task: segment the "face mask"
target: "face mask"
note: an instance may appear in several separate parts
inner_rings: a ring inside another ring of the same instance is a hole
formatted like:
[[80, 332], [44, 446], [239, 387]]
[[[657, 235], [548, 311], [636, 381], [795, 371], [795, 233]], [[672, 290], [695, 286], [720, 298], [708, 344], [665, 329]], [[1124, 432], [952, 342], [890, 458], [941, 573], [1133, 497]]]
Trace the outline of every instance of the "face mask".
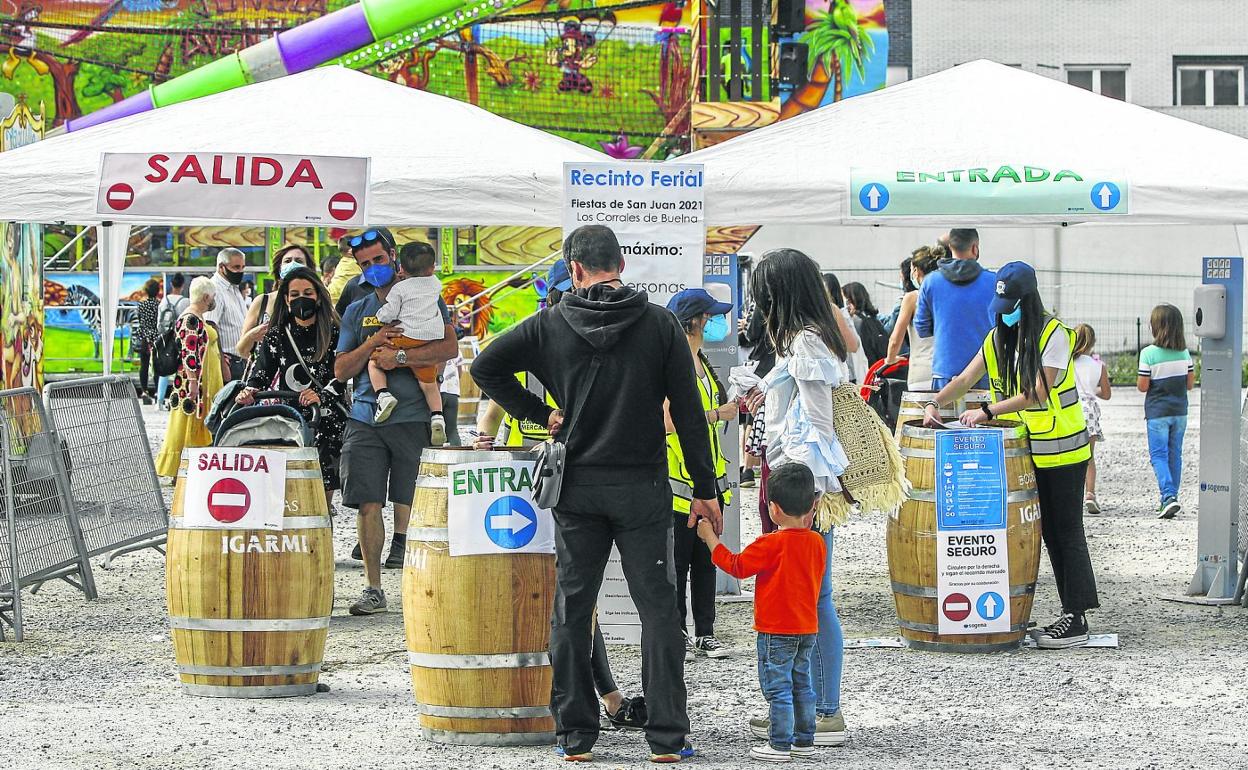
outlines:
[[301, 263], [296, 261], [292, 261], [281, 264], [279, 271], [279, 279], [285, 279], [293, 270], [305, 266]]
[[727, 338], [728, 332], [728, 323], [726, 315], [718, 315], [710, 318], [706, 323], [703, 332], [703, 337], [706, 342], [720, 342]]
[[387, 286], [393, 281], [395, 274], [395, 270], [392, 264], [387, 263], [385, 264], [377, 264], [371, 265], [363, 271], [363, 280], [375, 288], [381, 288]]
[[242, 283], [244, 276], [244, 272], [242, 271], [235, 272], [225, 268], [224, 273], [225, 279], [232, 285], [237, 286]]
[[317, 315], [318, 309], [318, 305], [317, 300], [309, 297], [297, 297], [289, 302], [290, 311], [294, 317], [300, 320], [308, 320], [313, 318]]
[[1009, 327], [1015, 327], [1021, 319], [1022, 315], [1021, 305], [1015, 308], [1015, 310], [1007, 314], [1003, 314], [1001, 317], [1002, 322]]

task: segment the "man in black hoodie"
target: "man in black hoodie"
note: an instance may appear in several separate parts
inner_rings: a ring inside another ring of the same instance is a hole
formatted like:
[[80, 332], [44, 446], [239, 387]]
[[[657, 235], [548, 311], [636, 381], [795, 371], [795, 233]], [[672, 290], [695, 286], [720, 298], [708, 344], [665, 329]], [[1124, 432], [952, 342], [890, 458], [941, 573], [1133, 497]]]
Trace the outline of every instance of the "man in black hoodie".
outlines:
[[[685, 647], [676, 599], [663, 404], [666, 398], [693, 479], [695, 499], [688, 526], [701, 516], [722, 529], [709, 441], [687, 341], [674, 316], [619, 280], [624, 263], [615, 234], [604, 226], [584, 226], [570, 233], [563, 246], [576, 291], [564, 294], [558, 305], [534, 315], [496, 339], [477, 356], [470, 373], [484, 392], [510, 414], [560, 432], [566, 418], [520, 384], [515, 375], [526, 370], [546, 387], [558, 404], [567, 405], [567, 465], [561, 499], [554, 512], [556, 527], [557, 591], [552, 623], [553, 708], [560, 748], [570, 757], [588, 756], [599, 734], [599, 718], [590, 665], [593, 613], [612, 544], [618, 546], [626, 578], [643, 626], [643, 685], [649, 713], [646, 732], [654, 760], [679, 761], [689, 728], [683, 672]], [[592, 383], [587, 380], [594, 358], [601, 362]]]

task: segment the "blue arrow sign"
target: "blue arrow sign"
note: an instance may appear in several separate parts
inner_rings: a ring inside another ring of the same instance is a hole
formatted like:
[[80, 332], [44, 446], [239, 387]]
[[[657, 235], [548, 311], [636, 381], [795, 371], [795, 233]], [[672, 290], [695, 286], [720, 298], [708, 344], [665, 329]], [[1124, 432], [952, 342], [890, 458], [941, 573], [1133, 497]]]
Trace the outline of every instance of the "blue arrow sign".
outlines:
[[870, 212], [878, 212], [883, 210], [888, 205], [890, 196], [888, 190], [884, 185], [872, 182], [864, 185], [860, 190], [859, 195], [859, 203], [866, 210]]
[[982, 594], [976, 602], [976, 609], [978, 613], [984, 620], [991, 621], [997, 619], [1004, 612], [1005, 606], [1005, 602], [999, 593], [989, 591]]
[[537, 533], [537, 516], [530, 504], [522, 498], [513, 496], [505, 496], [494, 501], [487, 510], [484, 517], [484, 525], [486, 533], [491, 540], [501, 548], [512, 550], [522, 548], [529, 544]]
[[1117, 185], [1111, 182], [1097, 182], [1092, 185], [1091, 192], [1091, 201], [1094, 207], [1102, 211], [1110, 211], [1117, 207], [1121, 200], [1121, 190]]

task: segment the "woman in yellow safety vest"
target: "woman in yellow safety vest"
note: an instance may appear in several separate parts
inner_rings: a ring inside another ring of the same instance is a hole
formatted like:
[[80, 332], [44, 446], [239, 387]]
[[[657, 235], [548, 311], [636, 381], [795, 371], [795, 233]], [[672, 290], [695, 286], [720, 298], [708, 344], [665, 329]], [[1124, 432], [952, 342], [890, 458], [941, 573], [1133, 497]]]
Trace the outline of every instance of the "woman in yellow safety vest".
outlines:
[[1038, 490], [1043, 540], [1048, 550], [1063, 611], [1057, 622], [1033, 632], [1039, 648], [1062, 649], [1086, 645], [1088, 638], [1086, 611], [1100, 606], [1083, 524], [1083, 500], [1085, 473], [1090, 456], [1089, 441], [1077, 390], [1072, 355], [1075, 332], [1044, 310], [1038, 290], [1035, 271], [1023, 262], [1009, 262], [997, 272], [996, 296], [989, 308], [998, 321], [967, 368], [926, 404], [926, 424], [939, 426], [938, 408], [956, 401], [987, 373], [994, 403], [967, 410], [958, 418], [965, 426], [974, 426], [999, 417], [1022, 420], [1028, 431]]
[[[689, 515], [694, 484], [685, 464], [683, 452], [670, 417], [665, 414], [670, 487], [673, 492], [673, 509], [680, 522], [674, 529], [674, 554], [678, 596], [683, 628], [688, 626], [686, 596], [688, 584], [692, 586], [691, 601], [695, 632], [687, 637], [687, 659], [699, 654], [714, 659], [726, 658], [730, 654], [714, 635], [716, 580], [716, 569], [711, 561], [709, 550], [700, 542], [696, 531], [683, 525]], [[721, 509], [730, 499], [727, 478], [727, 463], [722, 447], [724, 425], [740, 414], [736, 401], [729, 403], [723, 386], [702, 350], [703, 342], [721, 342], [727, 337], [730, 327], [727, 317], [733, 305], [715, 300], [704, 288], [684, 289], [671, 298], [667, 306], [682, 324], [690, 347], [714, 457]]]
[[[603, 635], [599, 626], [595, 622], [593, 645], [591, 649], [591, 675], [609, 721], [616, 728], [638, 730], [645, 728], [647, 713], [644, 695], [625, 697], [614, 680]], [[479, 450], [492, 449], [498, 443], [506, 447], [521, 448], [532, 447], [550, 438], [548, 428], [510, 416], [495, 402], [491, 401], [479, 417], [473, 448]], [[546, 279], [547, 293], [545, 305], [549, 308], [557, 304], [563, 292], [572, 290], [572, 283], [565, 260], [561, 259], [548, 271]], [[527, 372], [516, 375], [522, 384], [555, 408], [559, 408], [553, 397], [537, 379]], [[499, 431], [500, 423], [506, 427], [505, 433]]]

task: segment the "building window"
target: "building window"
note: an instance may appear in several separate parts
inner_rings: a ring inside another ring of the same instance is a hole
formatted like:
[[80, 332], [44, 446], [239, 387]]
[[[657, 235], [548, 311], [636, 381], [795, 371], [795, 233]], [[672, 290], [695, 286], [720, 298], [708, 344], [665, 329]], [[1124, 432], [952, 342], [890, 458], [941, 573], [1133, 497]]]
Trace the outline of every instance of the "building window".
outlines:
[[1127, 102], [1127, 68], [1122, 66], [1098, 66], [1066, 65], [1067, 83], [1105, 96]]
[[1243, 106], [1245, 89], [1243, 64], [1216, 63], [1218, 64], [1181, 64], [1176, 67], [1176, 104], [1186, 106]]

